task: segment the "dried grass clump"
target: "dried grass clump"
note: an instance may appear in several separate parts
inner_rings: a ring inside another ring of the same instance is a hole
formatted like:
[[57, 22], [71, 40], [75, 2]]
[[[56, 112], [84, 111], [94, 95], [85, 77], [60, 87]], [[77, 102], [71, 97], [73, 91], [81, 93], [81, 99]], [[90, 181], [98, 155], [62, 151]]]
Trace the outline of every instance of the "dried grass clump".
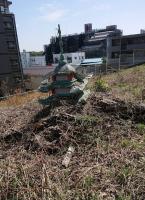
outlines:
[[44, 97], [50, 95], [48, 94], [43, 94], [39, 92], [32, 92], [28, 93], [24, 93], [23, 95], [20, 93], [16, 94], [13, 96], [9, 97], [6, 99], [0, 101], [0, 107], [9, 107], [20, 106], [32, 101], [37, 100], [40, 98], [42, 98], [44, 95]]

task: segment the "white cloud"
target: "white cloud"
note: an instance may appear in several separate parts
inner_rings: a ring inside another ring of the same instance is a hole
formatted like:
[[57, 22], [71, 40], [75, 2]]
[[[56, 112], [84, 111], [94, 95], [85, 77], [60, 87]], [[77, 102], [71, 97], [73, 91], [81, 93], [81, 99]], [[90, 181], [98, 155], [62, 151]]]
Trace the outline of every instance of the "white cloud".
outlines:
[[54, 7], [54, 4], [50, 3], [45, 3], [47, 4], [42, 4], [39, 8], [38, 6], [38, 11], [43, 12], [45, 12], [47, 8], [48, 9], [49, 8], [50, 9]]
[[100, 11], [107, 11], [111, 9], [111, 6], [108, 4], [98, 4], [97, 6], [97, 3], [94, 7], [95, 10]]
[[90, 3], [91, 1], [95, 1], [93, 0], [80, 0], [81, 3]]
[[38, 9], [40, 13], [39, 19], [45, 21], [52, 22], [62, 19], [66, 14], [67, 16], [68, 10], [61, 7], [61, 6], [54, 4], [49, 3], [41, 5]]
[[107, 11], [111, 9], [111, 7], [109, 3], [108, 2], [104, 3], [99, 0], [98, 1], [96, 0], [79, 0], [80, 2], [81, 3], [82, 3], [84, 7], [87, 7], [89, 4], [88, 10], [89, 8], [94, 9], [98, 11]]
[[52, 22], [56, 21], [60, 19], [65, 16], [66, 12], [66, 10], [57, 9], [55, 10], [54, 10], [50, 12], [48, 12], [48, 14], [41, 15], [40, 18], [41, 19], [45, 21]]

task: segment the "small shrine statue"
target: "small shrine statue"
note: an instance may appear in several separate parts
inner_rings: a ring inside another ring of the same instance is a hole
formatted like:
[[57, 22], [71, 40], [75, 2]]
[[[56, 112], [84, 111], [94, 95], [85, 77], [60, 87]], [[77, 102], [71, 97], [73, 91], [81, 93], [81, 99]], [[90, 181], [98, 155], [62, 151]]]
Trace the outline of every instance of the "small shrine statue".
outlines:
[[77, 73], [74, 67], [72, 66], [64, 60], [63, 49], [63, 45], [61, 33], [60, 25], [58, 25], [58, 34], [60, 50], [60, 57], [58, 65], [55, 69], [52, 75], [52, 81], [51, 83], [47, 83], [47, 85], [41, 85], [39, 89], [42, 92], [47, 92], [51, 91], [52, 96], [48, 97], [46, 102], [46, 100], [45, 99], [45, 104], [48, 103], [54, 99], [58, 98], [60, 99], [64, 97], [71, 98], [78, 97], [83, 95], [83, 91], [80, 86], [83, 81], [83, 79]]

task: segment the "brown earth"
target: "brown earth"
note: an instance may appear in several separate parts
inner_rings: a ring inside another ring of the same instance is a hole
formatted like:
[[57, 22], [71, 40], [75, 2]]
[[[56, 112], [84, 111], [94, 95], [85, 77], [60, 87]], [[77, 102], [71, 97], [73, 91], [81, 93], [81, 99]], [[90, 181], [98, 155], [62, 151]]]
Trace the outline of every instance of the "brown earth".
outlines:
[[[43, 108], [37, 103], [30, 103], [27, 105], [13, 109], [1, 109], [0, 132], [0, 177], [1, 199], [39, 199], [88, 200], [107, 199], [128, 200], [132, 199], [137, 200], [145, 199], [145, 128], [143, 124], [144, 118], [137, 116], [140, 115], [136, 111], [136, 105], [126, 103], [117, 99], [110, 100], [106, 102], [102, 99], [105, 94], [96, 95], [92, 94], [86, 104], [71, 105], [67, 102], [63, 101], [56, 106]], [[75, 152], [68, 168], [62, 167], [62, 161], [70, 145], [75, 147]], [[145, 115], [143, 110], [140, 116]]]

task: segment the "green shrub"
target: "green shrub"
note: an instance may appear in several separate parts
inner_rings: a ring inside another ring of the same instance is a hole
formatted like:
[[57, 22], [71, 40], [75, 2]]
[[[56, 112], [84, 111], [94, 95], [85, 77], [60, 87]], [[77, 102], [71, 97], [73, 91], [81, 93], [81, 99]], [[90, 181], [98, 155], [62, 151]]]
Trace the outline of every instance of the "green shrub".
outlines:
[[141, 124], [137, 124], [137, 130], [141, 133], [145, 133], [145, 124], [139, 123]]
[[105, 64], [106, 64], [106, 57], [103, 57], [102, 59], [102, 63]]
[[96, 91], [99, 92], [105, 92], [109, 90], [109, 87], [107, 83], [102, 79], [98, 79], [95, 84], [96, 88]]

